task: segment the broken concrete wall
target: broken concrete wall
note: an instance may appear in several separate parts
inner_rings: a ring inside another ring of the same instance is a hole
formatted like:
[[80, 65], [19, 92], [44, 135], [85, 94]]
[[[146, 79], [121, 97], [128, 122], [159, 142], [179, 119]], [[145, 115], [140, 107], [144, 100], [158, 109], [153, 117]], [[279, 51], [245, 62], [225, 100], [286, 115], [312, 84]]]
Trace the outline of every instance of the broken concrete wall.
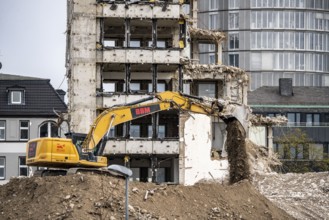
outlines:
[[212, 141], [213, 137], [212, 132], [212, 124], [211, 117], [205, 115], [197, 114], [192, 113], [190, 117], [187, 117], [184, 123], [183, 128], [184, 133], [182, 137], [183, 146], [183, 152], [180, 152], [181, 165], [180, 170], [181, 173], [180, 178], [180, 183], [187, 185], [192, 185], [199, 181], [204, 180], [211, 180], [215, 179], [220, 181], [225, 179], [228, 174], [228, 160], [212, 160], [211, 157]]
[[79, 1], [71, 0], [68, 3], [68, 14], [69, 12], [68, 28], [67, 32], [69, 40], [68, 51], [68, 63], [67, 67], [68, 87], [69, 108], [70, 122], [70, 129], [76, 132], [87, 133], [96, 115], [96, 49], [95, 47], [97, 39], [96, 16], [96, 6], [94, 0], [83, 0]]

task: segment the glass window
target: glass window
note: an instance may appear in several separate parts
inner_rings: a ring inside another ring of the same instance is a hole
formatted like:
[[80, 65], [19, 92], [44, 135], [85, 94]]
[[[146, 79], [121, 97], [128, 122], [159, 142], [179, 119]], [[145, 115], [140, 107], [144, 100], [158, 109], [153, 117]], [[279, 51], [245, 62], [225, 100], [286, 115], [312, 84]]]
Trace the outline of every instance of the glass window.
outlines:
[[237, 12], [232, 12], [230, 13], [229, 14], [229, 29], [238, 29], [239, 27], [239, 13]]
[[216, 60], [216, 55], [214, 54], [209, 54], [209, 60], [208, 64], [216, 64], [217, 63]]
[[130, 128], [130, 137], [134, 138], [139, 137], [140, 137], [140, 125], [131, 125]]
[[297, 0], [296, 3], [296, 7], [299, 8], [304, 8], [304, 3], [305, 5], [304, 1], [306, 0]]
[[287, 116], [289, 125], [298, 125], [300, 122], [300, 113], [287, 113]]
[[295, 54], [295, 66], [296, 70], [304, 70], [304, 61], [305, 63], [304, 58], [304, 54], [302, 53], [299, 53]]
[[186, 94], [190, 95], [191, 94], [190, 87], [190, 83], [184, 83], [183, 86], [183, 93]]
[[[155, 92], [164, 92], [166, 90], [165, 87], [165, 83], [157, 83], [157, 91]], [[148, 86], [148, 92], [152, 92], [153, 87], [152, 89], [152, 83], [149, 83]]]
[[261, 32], [257, 32], [257, 36], [256, 37], [257, 41], [257, 45], [256, 46], [258, 49], [261, 48], [262, 44]]
[[237, 33], [231, 33], [233, 34], [229, 34], [229, 49], [239, 49], [239, 34]]
[[251, 90], [254, 90], [260, 87], [261, 87], [262, 83], [262, 73], [252, 73], [251, 76], [251, 81], [250, 79], [251, 83]]
[[319, 126], [320, 124], [320, 115], [318, 114], [314, 114], [313, 117], [313, 125]]
[[252, 29], [256, 28], [257, 17], [256, 16], [257, 14], [254, 10], [251, 14], [251, 27]]
[[257, 0], [251, 0], [251, 7], [254, 8], [257, 6]]
[[240, 0], [230, 0], [229, 3], [229, 9], [234, 9], [239, 8]]
[[131, 40], [130, 43], [130, 47], [134, 48], [138, 48], [142, 45], [141, 44], [140, 40]]
[[105, 38], [104, 42], [104, 46], [107, 47], [115, 47], [116, 45], [116, 41], [114, 40], [106, 40]]
[[[165, 134], [165, 125], [159, 125], [158, 128], [158, 133], [157, 138], [161, 138], [161, 139], [166, 137]], [[148, 137], [150, 137], [150, 139], [153, 135], [152, 125], [148, 125]]]
[[218, 26], [217, 21], [218, 23], [218, 14], [210, 14], [209, 17], [209, 29], [214, 30], [216, 30]]
[[1, 180], [5, 179], [5, 170], [6, 162], [5, 157], [0, 157], [0, 179], [3, 179]]
[[198, 96], [202, 97], [205, 96], [207, 97], [216, 98], [216, 86], [215, 82], [211, 83], [199, 83], [198, 86]]
[[284, 28], [284, 12], [280, 11], [279, 14], [279, 28]]
[[[166, 42], [163, 40], [157, 40], [157, 44], [156, 42], [157, 46], [155, 47], [160, 48], [166, 48]], [[148, 47], [152, 47], [153, 46], [153, 42], [152, 41], [148, 41]]]
[[261, 64], [262, 66], [261, 60], [262, 62], [261, 53], [251, 53], [251, 70], [257, 70], [261, 69]]
[[256, 45], [257, 39], [257, 33], [256, 32], [252, 32], [251, 35], [251, 49], [256, 49], [257, 47], [257, 43]]
[[307, 114], [306, 115], [306, 125], [309, 126], [316, 125], [316, 126], [320, 125], [320, 114], [315, 113], [317, 114], [315, 114], [309, 113]]
[[267, 20], [268, 16], [267, 18], [268, 15], [268, 12], [267, 11], [263, 11], [262, 14], [262, 28], [267, 28], [268, 22], [268, 18]]
[[262, 0], [257, 0], [257, 6], [259, 9], [262, 5]]
[[23, 98], [23, 91], [10, 91], [9, 96], [9, 103], [12, 104], [22, 104], [24, 103]]
[[209, 51], [215, 51], [216, 49], [216, 45], [214, 44], [208, 44], [209, 48]]
[[140, 83], [130, 83], [130, 90], [133, 91], [140, 91], [141, 86]]
[[273, 25], [270, 25], [270, 28], [278, 28], [278, 23], [279, 25], [278, 18], [278, 12], [277, 11], [273, 11], [272, 13], [272, 17]]
[[267, 48], [268, 43], [267, 40], [267, 32], [261, 32], [262, 37], [261, 42], [261, 48], [265, 48], [263, 49]]
[[114, 82], [103, 82], [103, 91], [106, 92], [116, 92], [116, 83]]
[[279, 48], [282, 49], [284, 48], [284, 36], [283, 32], [280, 32], [279, 35]]
[[6, 122], [4, 121], [0, 121], [0, 140], [5, 140], [6, 134], [5, 136], [6, 132], [6, 128], [5, 130], [6, 126]]
[[209, 7], [210, 11], [212, 9], [218, 9], [218, 0], [209, 0]]
[[255, 13], [257, 14], [256, 19], [256, 24], [257, 28], [262, 28], [262, 12], [258, 11]]
[[44, 123], [40, 125], [39, 130], [39, 137], [58, 137], [59, 135], [57, 124], [55, 122], [47, 121], [49, 122], [44, 122]]
[[229, 54], [229, 65], [232, 66], [239, 67], [239, 54]]
[[22, 176], [27, 176], [28, 174], [27, 169], [28, 171], [26, 163], [26, 158], [25, 156], [21, 156], [20, 158], [19, 156], [19, 174], [17, 175]]
[[273, 49], [273, 39], [272, 35], [273, 37], [273, 32], [268, 32], [268, 43], [267, 48], [272, 49]]
[[20, 140], [28, 140], [29, 138], [29, 121], [20, 121]]

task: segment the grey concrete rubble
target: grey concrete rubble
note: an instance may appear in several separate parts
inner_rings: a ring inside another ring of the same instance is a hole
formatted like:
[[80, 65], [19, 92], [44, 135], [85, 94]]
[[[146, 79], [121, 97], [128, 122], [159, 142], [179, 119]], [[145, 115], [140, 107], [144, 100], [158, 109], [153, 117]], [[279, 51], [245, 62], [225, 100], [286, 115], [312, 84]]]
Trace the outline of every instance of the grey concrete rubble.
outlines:
[[191, 26], [190, 25], [188, 29], [192, 38], [198, 40], [198, 39], [207, 40], [211, 40], [216, 42], [219, 43], [223, 42], [226, 38], [226, 35], [222, 32], [210, 30], [208, 30], [197, 28]]

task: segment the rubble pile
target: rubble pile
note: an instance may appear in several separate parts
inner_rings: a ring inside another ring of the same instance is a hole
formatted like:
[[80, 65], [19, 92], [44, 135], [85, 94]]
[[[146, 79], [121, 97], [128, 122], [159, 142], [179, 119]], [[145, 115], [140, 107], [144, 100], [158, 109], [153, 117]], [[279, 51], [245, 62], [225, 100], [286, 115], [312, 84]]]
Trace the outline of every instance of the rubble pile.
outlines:
[[263, 125], [272, 126], [277, 126], [287, 124], [288, 120], [285, 116], [267, 117], [269, 116], [257, 115], [253, 114], [249, 116], [249, 119], [252, 125], [253, 124], [255, 126], [265, 126]]
[[259, 146], [254, 143], [250, 140], [246, 138], [246, 145], [247, 151], [250, 170], [251, 175], [258, 174], [264, 174], [273, 172], [273, 167], [279, 166], [282, 164], [281, 163], [276, 154], [270, 154], [268, 153], [268, 149], [262, 146]]
[[[90, 220], [95, 219], [124, 219], [125, 209], [125, 181], [116, 177], [85, 174], [77, 174], [68, 176], [19, 178], [12, 179], [9, 183], [0, 187], [0, 219], [66, 219]], [[200, 183], [193, 186], [171, 185], [158, 185], [151, 183], [129, 182], [129, 219], [156, 219], [160, 220], [173, 219], [197, 220], [202, 219], [293, 219], [282, 210], [278, 208], [262, 195], [247, 181], [242, 181], [236, 184], [228, 186], [217, 183]]]
[[260, 175], [256, 175], [253, 180], [253, 184], [257, 187], [259, 191], [279, 207], [297, 219], [303, 220], [310, 219], [329, 219], [329, 172], [321, 172], [317, 173], [313, 173], [297, 174], [293, 173], [283, 174], [271, 173]]
[[218, 43], [220, 43], [226, 39], [226, 36], [224, 32], [215, 31], [211, 30], [202, 29], [189, 26], [188, 29], [192, 39], [199, 40], [207, 40], [214, 41]]
[[184, 72], [187, 76], [191, 76], [191, 78], [197, 78], [202, 75], [206, 74], [212, 74], [214, 77], [220, 75], [231, 75], [228, 77], [233, 78], [237, 78], [237, 79], [243, 76], [248, 81], [248, 77], [244, 71], [244, 70], [232, 66], [228, 66], [216, 64], [192, 64], [191, 62], [187, 62], [184, 66]]

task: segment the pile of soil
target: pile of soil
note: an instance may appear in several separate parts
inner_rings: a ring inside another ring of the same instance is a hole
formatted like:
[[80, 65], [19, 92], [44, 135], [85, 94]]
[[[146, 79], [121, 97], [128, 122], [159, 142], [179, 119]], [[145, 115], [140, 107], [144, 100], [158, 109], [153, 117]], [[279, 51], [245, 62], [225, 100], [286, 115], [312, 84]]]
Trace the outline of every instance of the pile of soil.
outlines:
[[[67, 176], [47, 177], [15, 178], [5, 185], [0, 186], [0, 219], [107, 219], [124, 219], [125, 207], [125, 180], [116, 177], [86, 174], [77, 174]], [[224, 185], [217, 183], [199, 183], [193, 186], [171, 185], [158, 185], [151, 183], [129, 182], [129, 214], [130, 219], [245, 219], [293, 219], [284, 211], [278, 208], [256, 190], [248, 180], [231, 185]]]

